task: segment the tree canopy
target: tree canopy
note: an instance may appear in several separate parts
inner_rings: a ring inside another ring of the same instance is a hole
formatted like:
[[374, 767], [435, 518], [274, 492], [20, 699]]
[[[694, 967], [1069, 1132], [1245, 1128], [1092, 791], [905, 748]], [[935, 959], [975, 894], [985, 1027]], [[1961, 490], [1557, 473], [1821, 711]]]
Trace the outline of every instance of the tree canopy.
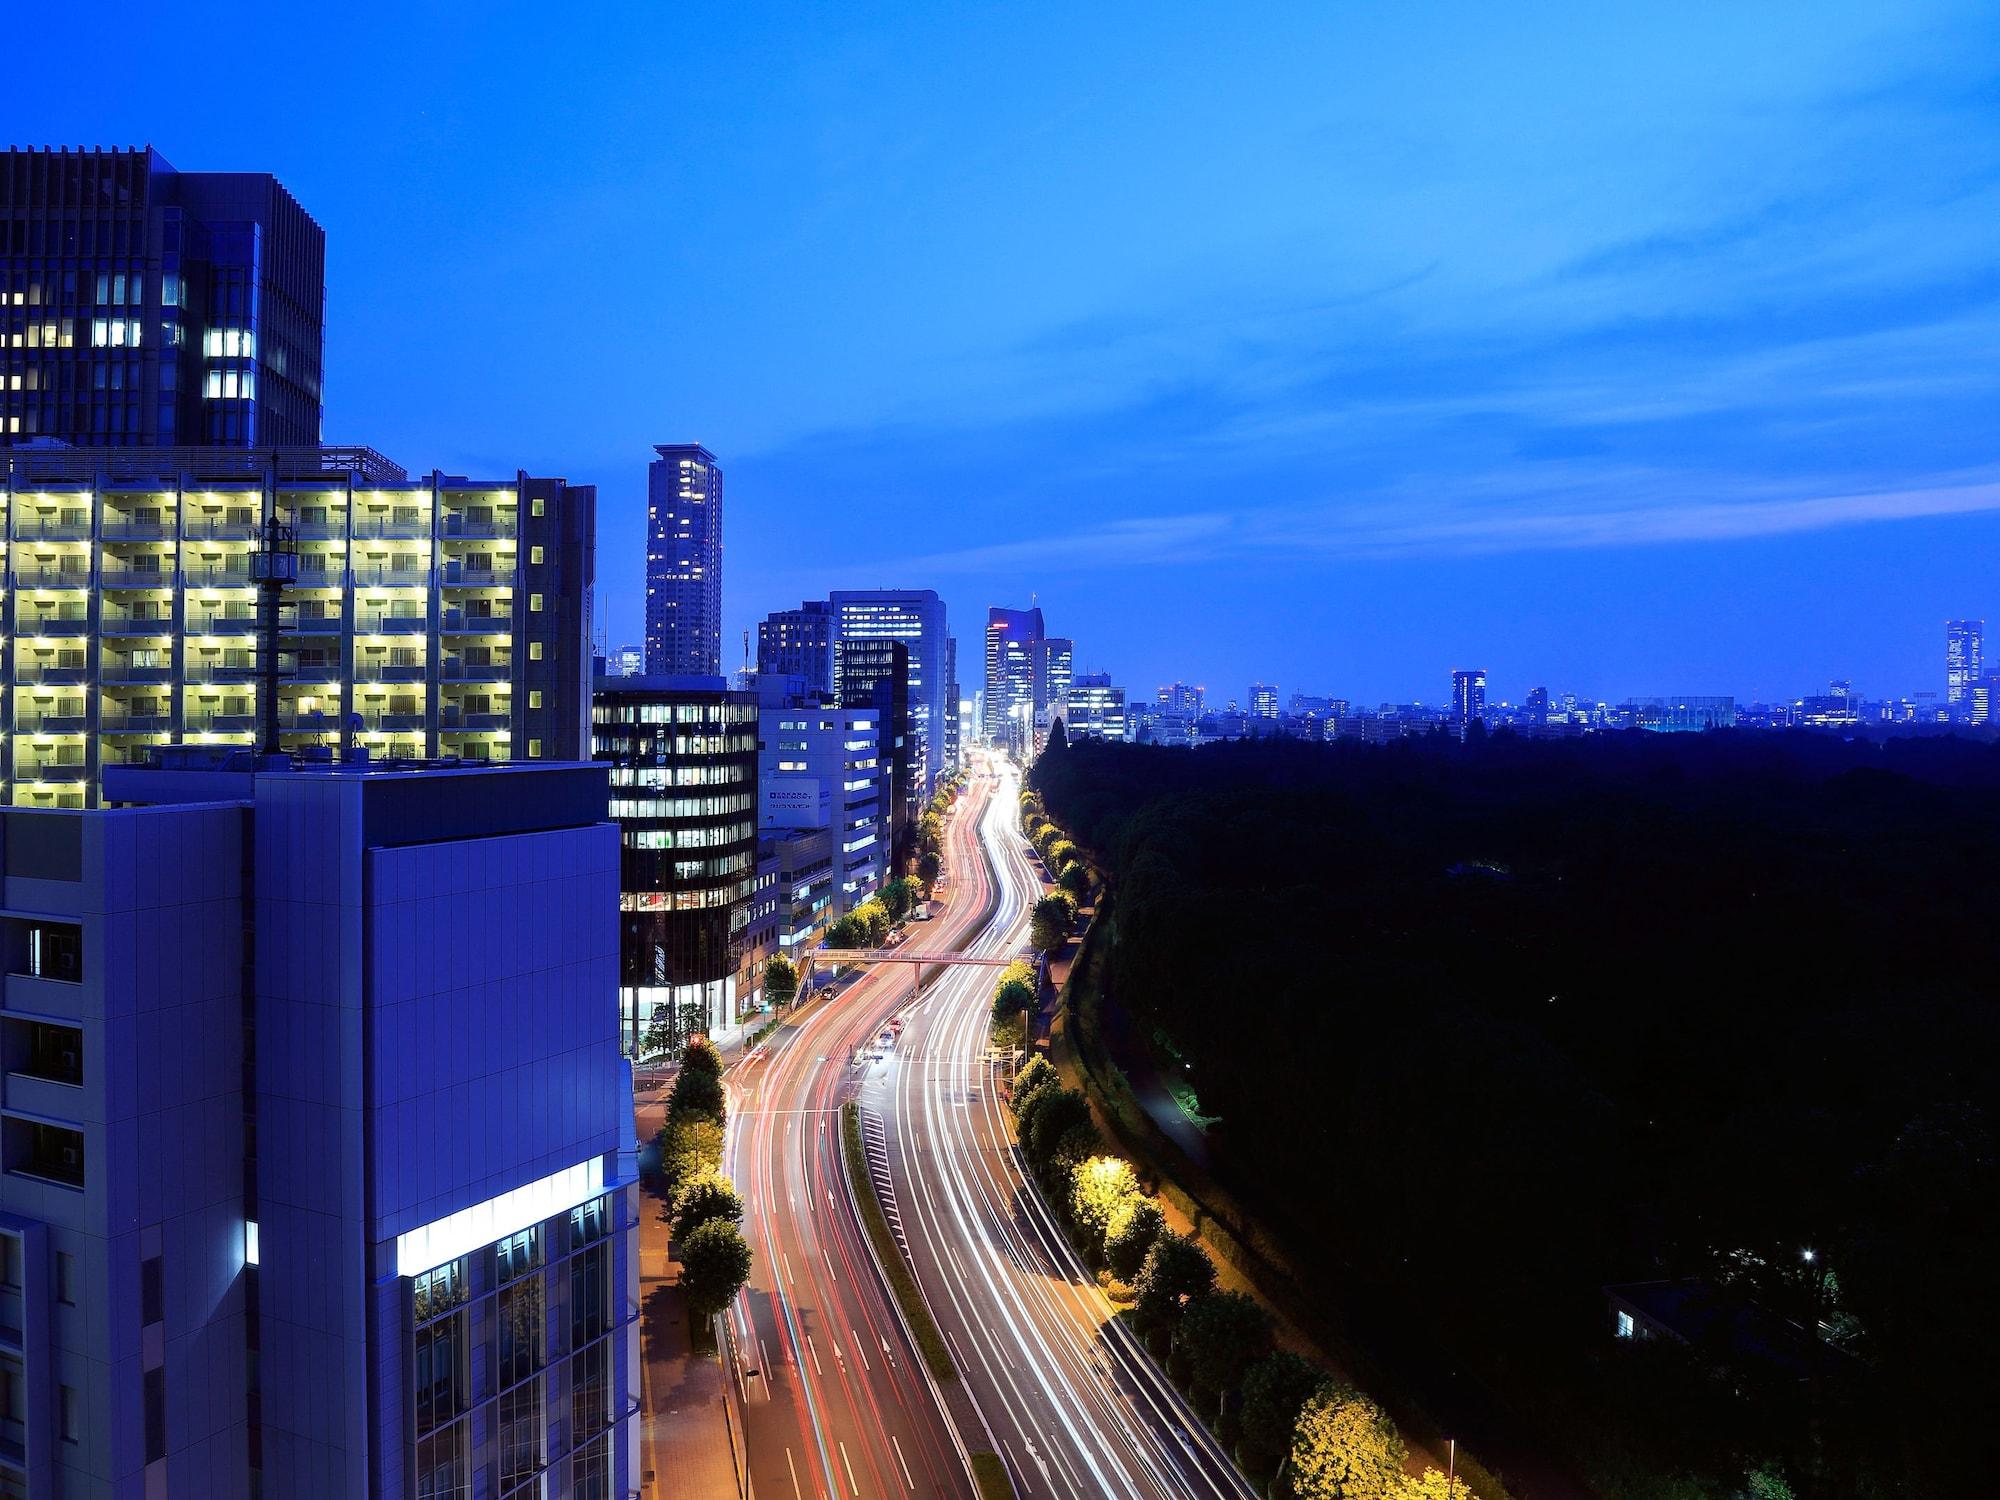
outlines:
[[679, 1247], [681, 1268], [680, 1283], [692, 1311], [698, 1316], [709, 1317], [723, 1310], [747, 1281], [752, 1267], [752, 1252], [734, 1222], [717, 1217], [695, 1227]]

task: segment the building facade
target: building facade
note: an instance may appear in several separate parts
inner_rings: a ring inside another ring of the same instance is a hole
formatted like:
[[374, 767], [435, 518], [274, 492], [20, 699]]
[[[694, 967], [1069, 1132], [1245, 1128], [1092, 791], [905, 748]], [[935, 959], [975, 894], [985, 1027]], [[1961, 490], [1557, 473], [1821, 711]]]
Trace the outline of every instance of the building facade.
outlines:
[[25, 1397], [18, 1442], [0, 1448], [0, 1482], [28, 1495], [362, 1498], [443, 1495], [626, 1497], [637, 1484], [636, 1151], [616, 1028], [616, 834], [604, 818], [604, 772], [584, 765], [389, 770], [367, 765], [255, 764], [238, 751], [234, 767], [114, 768], [106, 794], [126, 805], [87, 812], [0, 812], [7, 969], [0, 1004], [9, 1065], [0, 1091], [0, 1302], [9, 1314], [0, 1370]]
[[1065, 713], [1073, 680], [1074, 642], [1068, 638], [1044, 637], [1030, 646], [1031, 699], [1034, 754], [1039, 755], [1054, 725]]
[[1452, 672], [1452, 710], [1454, 721], [1462, 726], [1485, 717], [1486, 692], [1486, 674], [1484, 669], [1459, 669]]
[[[956, 645], [949, 632], [946, 606], [934, 590], [839, 590], [830, 595], [835, 642], [886, 639], [900, 641], [908, 650], [911, 756], [916, 795], [923, 800], [933, 794], [940, 780], [957, 768], [958, 746], [949, 726], [956, 694]], [[841, 682], [832, 683], [835, 699], [844, 698]]]
[[802, 678], [817, 691], [831, 694], [834, 690], [835, 615], [831, 603], [824, 601], [804, 601], [798, 609], [774, 612], [759, 623], [757, 635], [756, 668], [760, 676], [773, 675]]
[[1280, 718], [1279, 688], [1275, 685], [1259, 683], [1250, 686], [1247, 710], [1252, 717], [1267, 720], [1276, 720]]
[[1946, 709], [1955, 717], [1970, 712], [1973, 688], [1984, 678], [1983, 620], [1952, 620], [1946, 624]]
[[720, 677], [638, 677], [601, 679], [593, 710], [593, 757], [611, 763], [611, 815], [619, 826], [621, 847], [619, 1016], [622, 1044], [635, 1056], [645, 1050], [656, 1020], [666, 1022], [659, 1042], [678, 1046], [692, 1033], [727, 1033], [738, 1023], [737, 958], [755, 878], [758, 813], [758, 712], [756, 695], [729, 690]]
[[1075, 678], [1070, 690], [1065, 718], [1065, 732], [1068, 739], [1089, 738], [1123, 742], [1128, 736], [1125, 689], [1112, 685], [1108, 674], [1083, 674]]
[[891, 866], [886, 875], [896, 874], [893, 861], [903, 856], [914, 839], [914, 828], [923, 806], [921, 752], [912, 721], [909, 681], [909, 650], [903, 641], [886, 637], [851, 637], [839, 641], [835, 672], [841, 690], [836, 701], [840, 706], [873, 708], [877, 713], [886, 844]]
[[889, 855], [882, 769], [880, 713], [874, 708], [838, 707], [801, 691], [799, 681], [761, 680], [757, 786], [761, 829], [767, 837], [791, 831], [822, 832], [827, 836], [832, 869], [826, 921], [837, 920], [873, 895], [886, 876]]
[[12, 149], [0, 155], [0, 445], [51, 440], [78, 446], [318, 445], [321, 435], [325, 243], [322, 229], [272, 176], [255, 173], [180, 173], [149, 148], [103, 150]]
[[1034, 699], [1034, 672], [1032, 648], [1045, 634], [1041, 609], [1016, 610], [992, 606], [989, 611], [985, 640], [985, 674], [984, 731], [988, 741], [999, 747], [1018, 746], [1025, 749], [1032, 726]]
[[667, 444], [655, 446], [657, 458], [649, 465], [645, 619], [645, 673], [656, 676], [720, 675], [723, 518], [723, 476], [714, 455], [699, 444]]
[[595, 490], [520, 474], [490, 483], [435, 475], [417, 481], [369, 450], [171, 450], [1, 452], [0, 521], [6, 579], [0, 619], [0, 803], [78, 808], [93, 802], [103, 768], [142, 761], [170, 742], [251, 743], [260, 695], [252, 560], [265, 522], [281, 523], [296, 541], [299, 573], [283, 614], [278, 701], [285, 748], [366, 746], [374, 755], [489, 760], [583, 758], [588, 706], [588, 632], [595, 529]]

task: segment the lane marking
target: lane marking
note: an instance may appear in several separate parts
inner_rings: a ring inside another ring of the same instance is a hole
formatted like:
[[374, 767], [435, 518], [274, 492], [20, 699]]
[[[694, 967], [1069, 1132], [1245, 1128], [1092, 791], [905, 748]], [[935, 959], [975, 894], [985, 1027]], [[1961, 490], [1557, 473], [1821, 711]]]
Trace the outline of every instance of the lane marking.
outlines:
[[796, 1469], [792, 1456], [792, 1450], [787, 1446], [785, 1450], [788, 1468], [794, 1489], [795, 1500], [803, 1500], [802, 1491]]
[[899, 1463], [901, 1467], [909, 1489], [914, 1492], [916, 1488], [912, 1475], [902, 1453], [899, 1442], [895, 1435], [891, 1433], [891, 1440]]
[[823, 1371], [816, 1352], [816, 1347], [810, 1334], [807, 1334], [806, 1341], [816, 1374], [823, 1376]]
[[858, 1499], [860, 1493], [846, 1448], [843, 1440], [839, 1445], [843, 1462], [849, 1479], [851, 1495]]

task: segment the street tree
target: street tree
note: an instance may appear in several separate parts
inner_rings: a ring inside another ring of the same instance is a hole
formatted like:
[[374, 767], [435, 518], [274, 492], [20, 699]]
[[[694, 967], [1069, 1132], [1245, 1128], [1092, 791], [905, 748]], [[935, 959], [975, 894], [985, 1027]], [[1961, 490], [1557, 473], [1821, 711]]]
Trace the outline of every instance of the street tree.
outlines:
[[1065, 1190], [1075, 1170], [1086, 1160], [1104, 1152], [1104, 1142], [1094, 1123], [1087, 1118], [1062, 1130], [1049, 1150], [1041, 1171], [1041, 1181], [1060, 1211], [1066, 1211], [1067, 1203]]
[[852, 914], [864, 931], [866, 947], [878, 948], [885, 942], [891, 926], [889, 914], [879, 899], [872, 898], [859, 905]]
[[1138, 1279], [1134, 1314], [1141, 1327], [1148, 1330], [1171, 1330], [1177, 1323], [1188, 1300], [1205, 1294], [1214, 1287], [1214, 1266], [1201, 1246], [1192, 1237], [1166, 1232], [1158, 1235], [1149, 1249]]
[[1350, 1387], [1328, 1381], [1306, 1401], [1295, 1424], [1288, 1475], [1299, 1500], [1394, 1500], [1403, 1483], [1406, 1450], [1394, 1424], [1371, 1399]]
[[1014, 1077], [1010, 1097], [1012, 1109], [1018, 1118], [1027, 1097], [1039, 1089], [1053, 1085], [1058, 1079], [1057, 1071], [1045, 1055], [1037, 1053], [1024, 1064]]
[[1276, 1350], [1253, 1363], [1243, 1376], [1240, 1415], [1241, 1450], [1247, 1466], [1258, 1475], [1273, 1473], [1289, 1452], [1300, 1412], [1326, 1379], [1324, 1373], [1310, 1361], [1289, 1350]]
[[1068, 1208], [1070, 1222], [1087, 1263], [1101, 1265], [1111, 1222], [1129, 1201], [1139, 1197], [1139, 1185], [1130, 1163], [1116, 1156], [1093, 1156], [1076, 1167], [1071, 1174]]
[[1163, 1210], [1150, 1199], [1135, 1195], [1124, 1202], [1113, 1215], [1105, 1234], [1105, 1261], [1112, 1274], [1127, 1284], [1134, 1282], [1140, 1273], [1147, 1253], [1155, 1240], [1167, 1227]]
[[[1427, 1466], [1420, 1477], [1404, 1476], [1400, 1488], [1393, 1492], [1394, 1500], [1471, 1500], [1471, 1493], [1465, 1481], [1455, 1479], [1444, 1471]], [[1749, 1496], [1756, 1497], [1753, 1474], [1752, 1485], [1746, 1492]]]
[[1089, 1123], [1091, 1117], [1088, 1102], [1080, 1091], [1058, 1087], [1032, 1102], [1017, 1121], [1023, 1146], [1030, 1164], [1038, 1169], [1047, 1163], [1057, 1142], [1067, 1130], [1079, 1123]]
[[712, 1118], [719, 1126], [725, 1118], [725, 1093], [720, 1077], [700, 1069], [681, 1071], [668, 1097], [667, 1112], [670, 1119], [677, 1119], [693, 1114]]
[[935, 849], [926, 849], [919, 853], [916, 863], [917, 876], [928, 899], [942, 870], [942, 862], [940, 854]]
[[798, 997], [799, 969], [782, 953], [767, 959], [764, 975], [764, 993], [766, 1001], [774, 1008], [781, 1008], [791, 1004]]
[[899, 877], [885, 883], [881, 889], [878, 898], [892, 923], [902, 920], [914, 903], [914, 892], [908, 879]]
[[1048, 861], [1051, 868], [1059, 871], [1067, 864], [1075, 860], [1078, 855], [1077, 846], [1067, 838], [1059, 838], [1052, 842], [1047, 852]]
[[1089, 890], [1089, 875], [1085, 866], [1078, 860], [1073, 859], [1062, 867], [1058, 880], [1058, 885], [1080, 903], [1087, 897]]
[[683, 1051], [680, 1064], [682, 1073], [698, 1072], [719, 1078], [723, 1070], [720, 1054], [713, 1044], [705, 1038], [688, 1042]]
[[1223, 1291], [1196, 1298], [1187, 1305], [1175, 1334], [1176, 1345], [1185, 1357], [1195, 1388], [1214, 1404], [1217, 1413], [1225, 1396], [1236, 1390], [1249, 1367], [1272, 1350], [1273, 1326], [1269, 1313], [1246, 1294]]
[[1039, 899], [1033, 909], [1030, 938], [1034, 947], [1045, 953], [1053, 953], [1065, 944], [1074, 925], [1076, 909], [1073, 899], [1064, 891], [1054, 891]]
[[744, 1215], [744, 1202], [730, 1178], [714, 1170], [706, 1170], [680, 1183], [673, 1196], [671, 1217], [675, 1238], [684, 1243], [694, 1229], [711, 1220], [722, 1219], [740, 1223]]
[[701, 1114], [690, 1114], [670, 1120], [659, 1133], [660, 1167], [669, 1202], [682, 1183], [702, 1173], [719, 1169], [724, 1145], [723, 1127], [718, 1121]]
[[680, 1246], [680, 1284], [692, 1312], [701, 1317], [711, 1317], [725, 1309], [749, 1278], [752, 1262], [752, 1251], [734, 1222], [724, 1219], [713, 1219], [695, 1228]]
[[1003, 970], [995, 986], [991, 1015], [997, 1020], [1009, 1015], [1018, 1015], [1034, 1007], [1036, 1000], [1035, 976], [1033, 968], [1022, 962], [1017, 961]]
[[865, 929], [852, 913], [833, 921], [826, 930], [826, 942], [831, 947], [839, 949], [855, 949], [867, 946]]

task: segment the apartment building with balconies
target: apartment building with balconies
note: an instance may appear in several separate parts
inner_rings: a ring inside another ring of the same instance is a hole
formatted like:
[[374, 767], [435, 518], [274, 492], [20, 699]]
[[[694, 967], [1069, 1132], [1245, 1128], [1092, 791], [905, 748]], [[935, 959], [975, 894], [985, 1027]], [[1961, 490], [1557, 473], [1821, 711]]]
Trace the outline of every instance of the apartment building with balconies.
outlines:
[[0, 803], [54, 808], [92, 805], [104, 767], [145, 762], [164, 743], [250, 744], [255, 736], [260, 685], [253, 557], [265, 522], [280, 522], [297, 542], [299, 571], [281, 616], [279, 716], [286, 749], [366, 747], [375, 758], [574, 759], [587, 757], [589, 694], [588, 629], [595, 532], [595, 489], [523, 474], [490, 483], [435, 474], [415, 480], [370, 450], [51, 450], [7, 450], [0, 511]]

